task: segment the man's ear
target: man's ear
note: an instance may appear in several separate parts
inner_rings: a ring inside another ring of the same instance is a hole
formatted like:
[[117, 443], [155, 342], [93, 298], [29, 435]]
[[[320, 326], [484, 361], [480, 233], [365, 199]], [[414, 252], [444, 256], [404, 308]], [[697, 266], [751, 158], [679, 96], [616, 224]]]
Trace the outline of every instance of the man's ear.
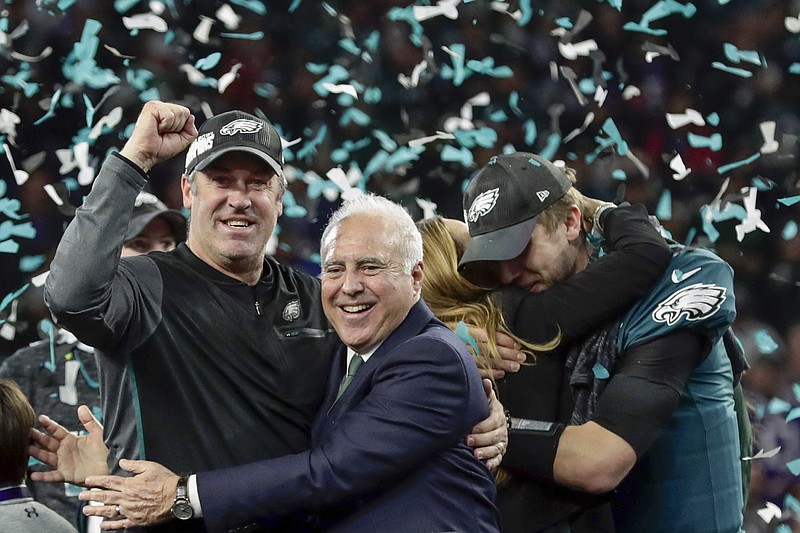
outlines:
[[578, 206], [573, 204], [569, 209], [565, 219], [566, 235], [568, 240], [572, 241], [581, 236], [582, 226], [581, 211]]
[[416, 264], [412, 270], [412, 282], [415, 292], [419, 292], [421, 289], [422, 282], [424, 278], [424, 266], [422, 261]]
[[186, 174], [183, 174], [181, 178], [182, 203], [184, 208], [191, 209], [192, 200], [191, 189], [191, 184], [189, 178]]

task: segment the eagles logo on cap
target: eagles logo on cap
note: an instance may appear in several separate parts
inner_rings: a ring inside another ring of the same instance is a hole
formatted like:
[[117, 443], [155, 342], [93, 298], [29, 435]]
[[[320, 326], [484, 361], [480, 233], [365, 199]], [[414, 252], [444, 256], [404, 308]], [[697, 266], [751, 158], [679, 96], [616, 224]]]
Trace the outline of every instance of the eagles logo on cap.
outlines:
[[244, 133], [251, 134], [259, 132], [263, 128], [263, 123], [258, 122], [246, 119], [237, 119], [220, 128], [219, 133], [222, 135], [229, 135], [227, 136], [235, 135], [239, 133]]
[[473, 202], [470, 207], [467, 214], [467, 220], [470, 222], [475, 222], [480, 217], [487, 214], [492, 211], [496, 204], [499, 196], [499, 188], [495, 188], [486, 191], [478, 195]]

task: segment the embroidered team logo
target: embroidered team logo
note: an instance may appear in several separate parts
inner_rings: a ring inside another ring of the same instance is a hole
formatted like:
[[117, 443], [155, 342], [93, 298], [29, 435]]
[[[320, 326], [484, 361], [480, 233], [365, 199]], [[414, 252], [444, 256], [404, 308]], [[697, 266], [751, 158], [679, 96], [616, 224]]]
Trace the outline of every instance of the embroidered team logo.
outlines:
[[544, 202], [547, 197], [550, 195], [549, 191], [545, 190], [541, 190], [536, 193], [537, 196], [540, 201], [540, 202]]
[[685, 316], [688, 321], [698, 321], [711, 316], [717, 312], [726, 298], [726, 288], [710, 284], [699, 283], [684, 288], [677, 291], [658, 304], [652, 315], [653, 320], [672, 326], [680, 320], [681, 316]]
[[470, 207], [467, 214], [467, 218], [469, 222], [475, 222], [478, 218], [487, 214], [494, 208], [499, 197], [499, 187], [486, 191], [477, 196]]
[[283, 310], [282, 315], [283, 319], [287, 322], [292, 322], [300, 317], [301, 311], [300, 300], [292, 300], [287, 304]]
[[237, 119], [220, 128], [219, 133], [222, 135], [231, 136], [240, 133], [253, 134], [258, 132], [262, 129], [263, 125], [262, 123], [247, 119]]

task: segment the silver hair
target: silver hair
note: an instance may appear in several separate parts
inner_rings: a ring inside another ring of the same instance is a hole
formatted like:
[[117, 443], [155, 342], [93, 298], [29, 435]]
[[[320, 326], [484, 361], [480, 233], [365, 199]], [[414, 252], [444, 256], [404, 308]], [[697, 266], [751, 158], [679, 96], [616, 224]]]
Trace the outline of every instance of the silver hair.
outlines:
[[400, 205], [386, 198], [369, 193], [365, 193], [347, 200], [332, 214], [321, 238], [321, 256], [323, 260], [336, 237], [339, 227], [346, 218], [356, 214], [377, 215], [387, 222], [390, 230], [387, 244], [393, 247], [398, 253], [404, 273], [411, 274], [414, 268], [423, 258], [423, 247], [421, 235], [409, 213]]

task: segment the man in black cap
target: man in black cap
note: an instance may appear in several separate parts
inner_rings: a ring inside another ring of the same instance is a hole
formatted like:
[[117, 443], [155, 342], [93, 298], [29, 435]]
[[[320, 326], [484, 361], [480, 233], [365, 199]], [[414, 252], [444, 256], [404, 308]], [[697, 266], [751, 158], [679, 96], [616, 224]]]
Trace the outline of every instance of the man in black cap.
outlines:
[[[93, 348], [81, 342], [67, 329], [54, 327], [47, 321], [43, 321], [41, 328], [44, 339], [16, 351], [0, 365], [0, 377], [14, 379], [29, 400], [37, 414], [46, 414], [62, 421], [71, 432], [83, 429], [75, 415], [75, 405], [89, 405], [99, 416], [101, 404], [97, 369]], [[126, 231], [120, 255], [127, 258], [155, 251], [168, 252], [185, 239], [186, 219], [180, 211], [170, 209], [153, 194], [142, 191], [136, 197], [131, 219]], [[43, 503], [74, 524], [81, 504], [77, 498], [78, 486], [29, 481], [28, 486], [35, 499]], [[132, 404], [128, 404], [131, 437], [135, 436], [135, 415]], [[43, 465], [33, 465], [32, 471], [43, 471]], [[91, 249], [83, 251], [91, 257]]]
[[[596, 494], [615, 490], [609, 497], [615, 531], [738, 531], [742, 523], [742, 489], [737, 419], [734, 407], [735, 357], [728, 330], [735, 316], [731, 268], [711, 252], [675, 246], [667, 271], [652, 289], [620, 317], [608, 316], [609, 323], [583, 342], [565, 342], [569, 383], [562, 394], [573, 402], [571, 413], [559, 419], [534, 419], [536, 397], [527, 374], [510, 375], [500, 386], [500, 395], [512, 416], [509, 448], [502, 465], [533, 484], [552, 482]], [[532, 154], [515, 153], [498, 156], [476, 174], [465, 190], [464, 207], [471, 239], [458, 267], [468, 279], [484, 283], [490, 280], [536, 292], [546, 291], [588, 269], [591, 248], [584, 230], [585, 222], [570, 172]], [[569, 308], [585, 305], [580, 291], [573, 291], [572, 297], [536, 316], [523, 298], [508, 291], [502, 305], [511, 331], [533, 342], [547, 341], [553, 334], [543, 337], [528, 335], [551, 316], [570, 317]], [[530, 510], [543, 504], [522, 498], [525, 481], [512, 492], [498, 496], [505, 531], [532, 531], [548, 525], [524, 520]], [[596, 238], [621, 208], [608, 203], [596, 209], [589, 223]], [[594, 289], [606, 294], [630, 280], [614, 277]], [[586, 531], [601, 531], [597, 518], [582, 523]], [[593, 507], [598, 502], [574, 500]]]
[[[185, 474], [298, 453], [308, 449], [311, 423], [322, 401], [337, 339], [322, 311], [319, 280], [285, 266], [263, 253], [281, 212], [285, 185], [281, 139], [270, 122], [236, 110], [207, 119], [198, 133], [191, 112], [183, 106], [155, 101], [146, 103], [123, 150], [107, 157], [92, 189], [60, 243], [45, 288], [45, 299], [54, 316], [84, 341], [103, 351], [102, 362], [111, 378], [104, 385], [105, 437], [110, 471], [121, 474], [119, 458], [144, 458], [161, 463], [174, 472]], [[172, 252], [119, 260], [119, 252], [136, 195], [147, 182], [147, 172], [158, 163], [176, 155], [188, 147], [186, 169], [181, 181], [184, 207], [191, 211], [187, 240]], [[185, 496], [194, 491], [186, 476], [164, 483], [164, 493], [176, 494], [173, 512], [180, 521], [164, 526], [167, 531], [202, 531]], [[124, 402], [137, 408], [137, 443], [117, 431], [113, 409]], [[126, 373], [133, 384], [133, 398], [113, 397], [114, 386]], [[113, 505], [84, 512], [109, 517], [124, 515], [125, 506]], [[285, 530], [302, 529], [288, 517]], [[91, 262], [81, 251], [93, 249]], [[496, 452], [496, 446], [490, 446], [483, 453]]]

